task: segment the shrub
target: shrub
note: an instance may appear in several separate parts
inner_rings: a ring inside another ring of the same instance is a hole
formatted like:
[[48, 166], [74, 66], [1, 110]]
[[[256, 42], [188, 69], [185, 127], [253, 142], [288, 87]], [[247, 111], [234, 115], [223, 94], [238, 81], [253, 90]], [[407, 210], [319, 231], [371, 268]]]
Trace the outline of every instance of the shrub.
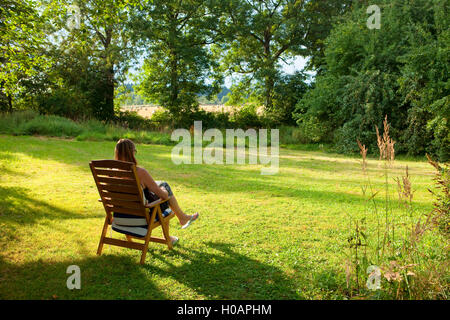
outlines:
[[239, 128], [247, 129], [248, 128], [258, 128], [263, 126], [262, 120], [257, 113], [257, 106], [254, 104], [245, 104], [239, 109], [234, 112], [232, 116], [232, 120], [234, 124], [234, 127]]
[[90, 119], [86, 120], [81, 123], [86, 130], [86, 131], [90, 133], [101, 134], [106, 134], [107, 129], [105, 123], [101, 121], [94, 119]]
[[39, 115], [36, 111], [30, 110], [24, 111], [17, 111], [12, 113], [8, 113], [0, 114], [0, 133], [11, 133], [16, 134], [17, 128], [24, 123], [31, 120], [35, 118]]
[[116, 121], [122, 126], [132, 129], [151, 129], [152, 125], [152, 121], [141, 116], [136, 113], [138, 112], [132, 111], [133, 112], [127, 111], [119, 111], [116, 115]]
[[162, 109], [157, 109], [153, 114], [151, 118], [151, 120], [154, 126], [160, 128], [166, 128], [172, 126], [174, 121], [169, 111]]
[[34, 118], [27, 122], [22, 123], [17, 129], [16, 132], [18, 134], [33, 135], [42, 135], [60, 137], [64, 136], [69, 137], [76, 137], [84, 131], [83, 127], [75, 122], [66, 118], [51, 115], [49, 116], [42, 116], [42, 115]]

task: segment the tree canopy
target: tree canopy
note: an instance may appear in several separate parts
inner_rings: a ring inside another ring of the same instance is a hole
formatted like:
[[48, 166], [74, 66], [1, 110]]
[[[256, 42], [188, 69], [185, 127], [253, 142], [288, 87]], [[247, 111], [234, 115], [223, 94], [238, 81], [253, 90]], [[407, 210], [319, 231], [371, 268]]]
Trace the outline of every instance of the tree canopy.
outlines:
[[[398, 151], [413, 154], [430, 153], [449, 160], [449, 27], [448, 0], [381, 0], [377, 3], [381, 16], [380, 29], [367, 27], [369, 1], [341, 0], [155, 0], [151, 1], [131, 0], [3, 0], [0, 5], [0, 112], [31, 108], [45, 114], [63, 115], [74, 119], [90, 117], [108, 121], [115, 120], [128, 89], [134, 101], [148, 101], [163, 106], [174, 119], [173, 123], [188, 126], [191, 121], [206, 115], [198, 111], [199, 101], [221, 101], [233, 105], [250, 105], [242, 119], [253, 119], [245, 126], [262, 125], [270, 126], [297, 125], [310, 142], [332, 143], [341, 152], [357, 151], [356, 139], [360, 140], [375, 152], [375, 126], [379, 127], [387, 114]], [[289, 74], [283, 71], [282, 64], [298, 57], [308, 59], [305, 68]], [[264, 121], [256, 121], [256, 110], [264, 105]], [[232, 87], [223, 89], [226, 78], [233, 79]], [[315, 77], [308, 77], [306, 71], [314, 71]]]

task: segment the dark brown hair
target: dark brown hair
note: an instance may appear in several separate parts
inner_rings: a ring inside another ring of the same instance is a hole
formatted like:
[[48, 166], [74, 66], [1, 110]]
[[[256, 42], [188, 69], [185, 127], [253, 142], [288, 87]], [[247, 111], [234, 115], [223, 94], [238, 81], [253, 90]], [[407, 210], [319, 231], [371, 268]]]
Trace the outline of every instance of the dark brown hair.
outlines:
[[133, 142], [129, 139], [120, 139], [117, 143], [115, 149], [115, 160], [125, 161], [127, 162], [131, 162], [137, 165], [137, 161], [134, 154], [136, 150], [136, 148]]

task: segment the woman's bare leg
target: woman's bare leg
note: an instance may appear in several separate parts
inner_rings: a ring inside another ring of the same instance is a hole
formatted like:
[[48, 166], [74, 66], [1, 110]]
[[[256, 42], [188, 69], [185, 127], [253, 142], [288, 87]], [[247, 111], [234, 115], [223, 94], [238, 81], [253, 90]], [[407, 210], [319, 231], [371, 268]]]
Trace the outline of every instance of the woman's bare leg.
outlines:
[[184, 225], [185, 224], [190, 220], [192, 216], [191, 215], [187, 215], [183, 212], [178, 203], [175, 197], [176, 196], [171, 196], [169, 200], [169, 204], [171, 209], [173, 210], [179, 221], [181, 225]]

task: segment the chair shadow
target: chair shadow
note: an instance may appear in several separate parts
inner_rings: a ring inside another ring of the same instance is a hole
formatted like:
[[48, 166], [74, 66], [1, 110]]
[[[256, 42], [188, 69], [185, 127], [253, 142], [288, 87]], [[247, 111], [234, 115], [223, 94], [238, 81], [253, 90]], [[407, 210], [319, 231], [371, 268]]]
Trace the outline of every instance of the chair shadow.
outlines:
[[[22, 264], [11, 263], [0, 255], [0, 299], [141, 299], [175, 299], [167, 290], [149, 279], [149, 274], [163, 278], [170, 278], [185, 285], [206, 299], [237, 299], [241, 300], [254, 299], [264, 300], [271, 299], [305, 299], [296, 292], [293, 280], [286, 277], [281, 269], [248, 257], [235, 251], [232, 244], [213, 242], [204, 243], [211, 249], [206, 252], [189, 248], [176, 248], [170, 251], [153, 248], [149, 250], [145, 265], [140, 265], [135, 255], [123, 254], [118, 255], [105, 253], [100, 256], [92, 256], [82, 259], [66, 260], [62, 262], [43, 261], [39, 260]], [[81, 271], [81, 290], [69, 290], [66, 286], [66, 282], [71, 273], [67, 274], [67, 268], [71, 265], [77, 265]], [[151, 263], [155, 259], [159, 260], [161, 267]], [[180, 266], [175, 265], [180, 259], [184, 262]]]
[[[173, 250], [162, 253], [151, 249], [151, 254], [147, 256], [147, 262], [143, 267], [150, 273], [171, 278], [187, 286], [207, 299], [261, 300], [272, 299], [305, 299], [296, 290], [293, 279], [289, 279], [282, 270], [275, 266], [258, 261], [236, 251], [233, 244], [208, 241], [201, 244], [210, 248], [209, 252], [202, 251], [177, 245]], [[158, 259], [167, 267], [158, 267], [151, 264], [151, 259]], [[183, 261], [181, 265], [176, 264], [179, 259]]]

